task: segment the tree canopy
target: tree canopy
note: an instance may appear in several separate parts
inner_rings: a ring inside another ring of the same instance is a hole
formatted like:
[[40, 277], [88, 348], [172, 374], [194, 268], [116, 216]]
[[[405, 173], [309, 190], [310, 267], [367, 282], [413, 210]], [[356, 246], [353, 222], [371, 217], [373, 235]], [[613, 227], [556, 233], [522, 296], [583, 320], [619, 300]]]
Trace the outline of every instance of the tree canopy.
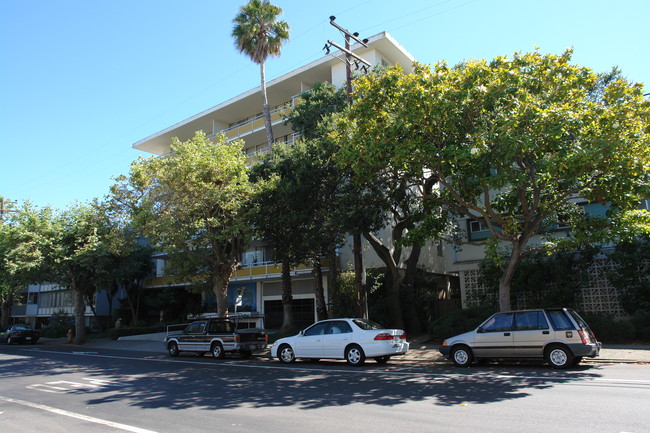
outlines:
[[[360, 77], [355, 82], [355, 103], [341, 120], [336, 136], [342, 147], [340, 155], [361, 178], [370, 179], [387, 170], [396, 172], [418, 191], [423, 200], [441, 207], [461, 221], [468, 220], [484, 223], [491, 235], [488, 253], [499, 256], [499, 245], [510, 245], [503, 259], [499, 295], [500, 309], [510, 309], [510, 280], [533, 235], [545, 234], [552, 226], [562, 223], [573, 227], [575, 242], [611, 240], [620, 236], [631, 236], [650, 229], [648, 212], [637, 210], [639, 200], [650, 196], [650, 102], [643, 97], [643, 85], [629, 83], [618, 75], [603, 77], [586, 68], [571, 64], [571, 50], [559, 55], [543, 55], [538, 52], [518, 53], [511, 57], [498, 57], [491, 61], [471, 60], [452, 68], [442, 62], [432, 68], [417, 64], [413, 74], [407, 75], [397, 66], [381, 74]], [[608, 210], [605, 218], [588, 218], [580, 209], [581, 202], [605, 204]], [[440, 213], [432, 211], [431, 218], [440, 219]]]
[[129, 177], [121, 176], [111, 190], [114, 202], [129, 209], [135, 222], [151, 240], [153, 246], [169, 254], [170, 273], [180, 281], [197, 281], [197, 275], [204, 277], [211, 286], [216, 296], [218, 313], [222, 316], [227, 315], [227, 288], [229, 280], [239, 265], [242, 251], [249, 239], [251, 229], [247, 223], [248, 204], [255, 187], [249, 182], [247, 161], [243, 152], [243, 142], [239, 140], [226, 142], [224, 135], [217, 136], [214, 143], [200, 131], [191, 139], [183, 143], [174, 137], [171, 147], [172, 152], [168, 157], [140, 159], [132, 164]]

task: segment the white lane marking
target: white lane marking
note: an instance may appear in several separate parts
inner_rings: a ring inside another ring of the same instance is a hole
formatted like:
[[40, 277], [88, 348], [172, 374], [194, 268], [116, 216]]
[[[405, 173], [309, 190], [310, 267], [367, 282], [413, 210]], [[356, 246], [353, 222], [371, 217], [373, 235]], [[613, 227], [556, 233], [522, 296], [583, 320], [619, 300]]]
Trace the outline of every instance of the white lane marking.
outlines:
[[[568, 381], [576, 379], [587, 380], [595, 382], [609, 382], [613, 383], [650, 385], [650, 380], [618, 379], [614, 379], [580, 376], [580, 373], [563, 376], [532, 376], [492, 374], [486, 372], [462, 374], [458, 373], [439, 373], [390, 370], [361, 370], [353, 368], [347, 369], [296, 367], [290, 369], [285, 366], [261, 365], [245, 364], [234, 361], [215, 364], [222, 367], [279, 370], [309, 372], [324, 372], [369, 375], [382, 375], [423, 376], [446, 378], [456, 378], [479, 379], [494, 378], [506, 380], [541, 380]], [[174, 359], [150, 358], [144, 358], [110, 355], [91, 354], [74, 354], [78, 356], [83, 356], [112, 359], [150, 361], [166, 363], [179, 363], [193, 365], [210, 366], [211, 364], [204, 362]], [[70, 355], [70, 352], [29, 349], [18, 349], [21, 350]]]
[[0, 396], [0, 400], [29, 407], [46, 411], [52, 413], [78, 419], [127, 431], [137, 433], [156, 433], [154, 431], [101, 419], [52, 407], [44, 405], [21, 400]]

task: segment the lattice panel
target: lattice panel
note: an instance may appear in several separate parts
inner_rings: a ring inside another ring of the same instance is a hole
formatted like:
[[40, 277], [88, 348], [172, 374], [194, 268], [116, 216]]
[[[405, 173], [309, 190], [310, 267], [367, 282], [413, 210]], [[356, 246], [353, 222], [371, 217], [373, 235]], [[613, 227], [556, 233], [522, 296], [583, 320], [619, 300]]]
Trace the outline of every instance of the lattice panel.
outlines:
[[[593, 261], [586, 271], [587, 275], [586, 286], [581, 288], [581, 310], [604, 315], [611, 315], [617, 317], [625, 317], [626, 314], [619, 302], [619, 291], [608, 281], [607, 274], [615, 271], [618, 265], [609, 259], [601, 258]], [[479, 281], [479, 269], [460, 272], [462, 292], [462, 302], [463, 308], [480, 305], [491, 299], [494, 300], [494, 295], [487, 290]], [[526, 308], [527, 295], [521, 292], [513, 305], [513, 309], [522, 309]], [[650, 261], [644, 261], [639, 270], [639, 275], [650, 279]]]
[[478, 269], [460, 271], [460, 273], [462, 292], [462, 304], [463, 308], [474, 306], [479, 306], [491, 300], [496, 301], [494, 294], [488, 291], [480, 281], [480, 273]]

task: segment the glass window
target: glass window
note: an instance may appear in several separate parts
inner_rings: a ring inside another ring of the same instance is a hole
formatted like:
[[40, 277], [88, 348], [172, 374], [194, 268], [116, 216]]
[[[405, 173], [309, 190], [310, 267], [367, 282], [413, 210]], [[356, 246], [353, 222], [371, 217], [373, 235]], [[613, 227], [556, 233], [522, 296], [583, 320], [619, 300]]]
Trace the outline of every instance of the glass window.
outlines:
[[199, 333], [203, 333], [205, 329], [205, 322], [197, 322], [190, 324], [186, 330], [186, 333], [193, 333], [191, 334]]
[[547, 310], [548, 314], [553, 326], [557, 330], [573, 330], [574, 327], [570, 320], [562, 310]]
[[326, 334], [337, 334], [348, 333], [352, 332], [352, 330], [350, 326], [347, 322], [343, 321], [337, 321], [333, 322], [330, 322], [328, 327], [326, 331]]
[[493, 316], [485, 322], [481, 327], [485, 332], [499, 332], [508, 331], [512, 330], [513, 313], [500, 313]]
[[354, 319], [353, 322], [356, 325], [360, 328], [364, 330], [373, 330], [386, 329], [386, 328], [377, 323], [370, 320], [362, 319]]
[[325, 334], [326, 329], [328, 325], [328, 323], [320, 323], [312, 326], [313, 327], [308, 328], [304, 331], [304, 335], [307, 336], [321, 335]]
[[516, 330], [537, 330], [548, 329], [548, 324], [542, 312], [540, 311], [530, 311], [526, 312], [519, 312], [515, 314], [515, 322]]

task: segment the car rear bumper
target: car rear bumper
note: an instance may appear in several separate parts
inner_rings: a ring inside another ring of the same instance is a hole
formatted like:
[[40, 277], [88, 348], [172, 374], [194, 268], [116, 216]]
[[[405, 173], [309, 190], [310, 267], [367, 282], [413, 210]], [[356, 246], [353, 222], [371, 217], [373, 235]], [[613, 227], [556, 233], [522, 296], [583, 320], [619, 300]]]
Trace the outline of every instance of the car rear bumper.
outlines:
[[575, 356], [580, 357], [595, 357], [599, 356], [600, 349], [602, 348], [602, 342], [595, 342], [597, 343], [583, 344], [570, 344], [569, 347]]
[[386, 356], [403, 355], [407, 353], [411, 344], [405, 341], [396, 342], [387, 342], [383, 344], [377, 344], [367, 345], [364, 347], [365, 355], [368, 357]]
[[449, 359], [450, 357], [450, 346], [440, 346], [438, 349], [438, 350], [445, 358]]

